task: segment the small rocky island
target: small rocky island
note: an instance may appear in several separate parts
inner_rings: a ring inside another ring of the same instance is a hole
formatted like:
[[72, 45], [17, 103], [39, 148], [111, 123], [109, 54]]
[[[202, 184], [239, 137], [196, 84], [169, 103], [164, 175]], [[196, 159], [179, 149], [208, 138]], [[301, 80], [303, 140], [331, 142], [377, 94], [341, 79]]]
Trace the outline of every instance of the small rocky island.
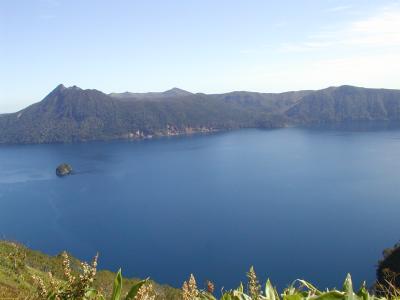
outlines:
[[64, 163], [60, 165], [59, 165], [56, 170], [56, 175], [60, 177], [63, 177], [72, 174], [72, 167], [68, 164]]

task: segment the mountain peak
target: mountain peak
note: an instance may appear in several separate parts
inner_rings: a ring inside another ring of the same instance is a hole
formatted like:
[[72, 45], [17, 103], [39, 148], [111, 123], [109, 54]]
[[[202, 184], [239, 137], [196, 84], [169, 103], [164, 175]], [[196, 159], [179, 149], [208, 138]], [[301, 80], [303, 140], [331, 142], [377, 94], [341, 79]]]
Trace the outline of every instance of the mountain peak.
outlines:
[[70, 102], [83, 101], [83, 102], [88, 101], [92, 99], [98, 100], [99, 99], [105, 100], [106, 98], [109, 99], [108, 96], [99, 91], [91, 89], [82, 89], [76, 85], [68, 87], [66, 87], [62, 84], [59, 84], [56, 88], [49, 93], [41, 102], [46, 105], [50, 105]]
[[173, 88], [163, 92], [162, 94], [170, 96], [180, 96], [191, 95], [192, 93], [182, 89], [175, 87], [173, 87]]
[[81, 90], [81, 88], [79, 88], [79, 87], [75, 85], [71, 87], [66, 87], [62, 84], [60, 84], [50, 93], [57, 93], [62, 92], [67, 90], [71, 91], [72, 90]]
[[61, 91], [66, 89], [66, 87], [62, 84], [61, 84], [57, 85], [57, 87], [52, 91], [55, 92]]

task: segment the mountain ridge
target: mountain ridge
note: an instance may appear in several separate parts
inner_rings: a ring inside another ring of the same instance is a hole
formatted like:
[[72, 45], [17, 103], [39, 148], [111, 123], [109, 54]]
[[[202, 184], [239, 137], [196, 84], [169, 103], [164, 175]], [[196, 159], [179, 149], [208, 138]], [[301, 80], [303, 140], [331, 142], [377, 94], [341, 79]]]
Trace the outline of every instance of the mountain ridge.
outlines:
[[193, 93], [176, 88], [161, 92], [139, 93], [115, 93], [107, 94], [95, 89], [82, 89], [76, 86], [68, 87], [60, 84], [42, 100], [14, 113], [0, 114], [0, 144], [37, 143], [61, 143], [97, 140], [150, 138], [154, 136], [167, 136], [202, 132], [204, 133], [242, 128], [278, 128], [288, 126], [355, 121], [400, 121], [400, 90], [362, 88], [347, 85], [316, 90], [293, 91], [280, 93], [265, 93], [242, 91], [236, 91], [220, 94]]
[[110, 96], [114, 98], [121, 99], [152, 99], [156, 98], [177, 97], [181, 97], [186, 96], [194, 94], [192, 93], [187, 91], [176, 87], [170, 89], [163, 92], [154, 92], [136, 93], [127, 91], [122, 93], [113, 93], [107, 94]]

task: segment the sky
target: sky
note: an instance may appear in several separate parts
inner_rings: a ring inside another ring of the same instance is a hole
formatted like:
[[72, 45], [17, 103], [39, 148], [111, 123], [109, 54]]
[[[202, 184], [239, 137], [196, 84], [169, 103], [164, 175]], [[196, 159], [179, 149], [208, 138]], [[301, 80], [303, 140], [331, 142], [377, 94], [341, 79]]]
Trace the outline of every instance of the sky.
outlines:
[[94, 88], [107, 93], [130, 91], [134, 92], [161, 91], [176, 87], [194, 92], [219, 93], [237, 90], [264, 92], [276, 92], [305, 89], [317, 89], [345, 84], [368, 87], [400, 89], [400, 0], [279, 0], [180, 0], [0, 0], [0, 113], [13, 112], [42, 99], [60, 83], [69, 86], [76, 85], [82, 88]]

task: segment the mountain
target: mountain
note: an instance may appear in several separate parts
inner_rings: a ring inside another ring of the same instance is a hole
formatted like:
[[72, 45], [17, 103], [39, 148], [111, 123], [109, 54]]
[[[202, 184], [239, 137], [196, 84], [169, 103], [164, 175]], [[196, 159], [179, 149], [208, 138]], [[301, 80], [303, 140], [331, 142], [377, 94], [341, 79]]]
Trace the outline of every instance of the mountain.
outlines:
[[137, 93], [126, 92], [122, 93], [110, 93], [109, 96], [119, 99], [124, 100], [146, 99], [152, 99], [174, 97], [180, 97], [192, 95], [192, 93], [175, 87], [169, 90], [163, 92], [159, 92]]
[[95, 90], [83, 90], [77, 87], [67, 88], [60, 84], [40, 102], [32, 105], [16, 113], [12, 114], [0, 115], [0, 143], [38, 143], [69, 142], [90, 139], [93, 135], [101, 138], [105, 138], [114, 134], [118, 131], [118, 105], [110, 97], [99, 91]]
[[0, 143], [56, 143], [127, 138], [138, 138], [207, 132], [240, 128], [275, 128], [302, 124], [333, 123], [352, 121], [400, 121], [400, 90], [371, 89], [348, 86], [333, 87], [315, 91], [296, 91], [276, 94], [240, 91], [221, 94], [195, 94], [176, 88], [160, 93], [138, 93], [106, 94], [94, 89], [83, 90], [75, 86], [68, 88], [60, 84], [41, 101], [15, 113], [0, 115]]
[[332, 87], [309, 94], [305, 96], [297, 103], [289, 109], [285, 114], [293, 123], [300, 123], [304, 124], [315, 123], [326, 123], [356, 121], [400, 121], [400, 90], [378, 89], [371, 89], [348, 86], [341, 86], [339, 87]]

